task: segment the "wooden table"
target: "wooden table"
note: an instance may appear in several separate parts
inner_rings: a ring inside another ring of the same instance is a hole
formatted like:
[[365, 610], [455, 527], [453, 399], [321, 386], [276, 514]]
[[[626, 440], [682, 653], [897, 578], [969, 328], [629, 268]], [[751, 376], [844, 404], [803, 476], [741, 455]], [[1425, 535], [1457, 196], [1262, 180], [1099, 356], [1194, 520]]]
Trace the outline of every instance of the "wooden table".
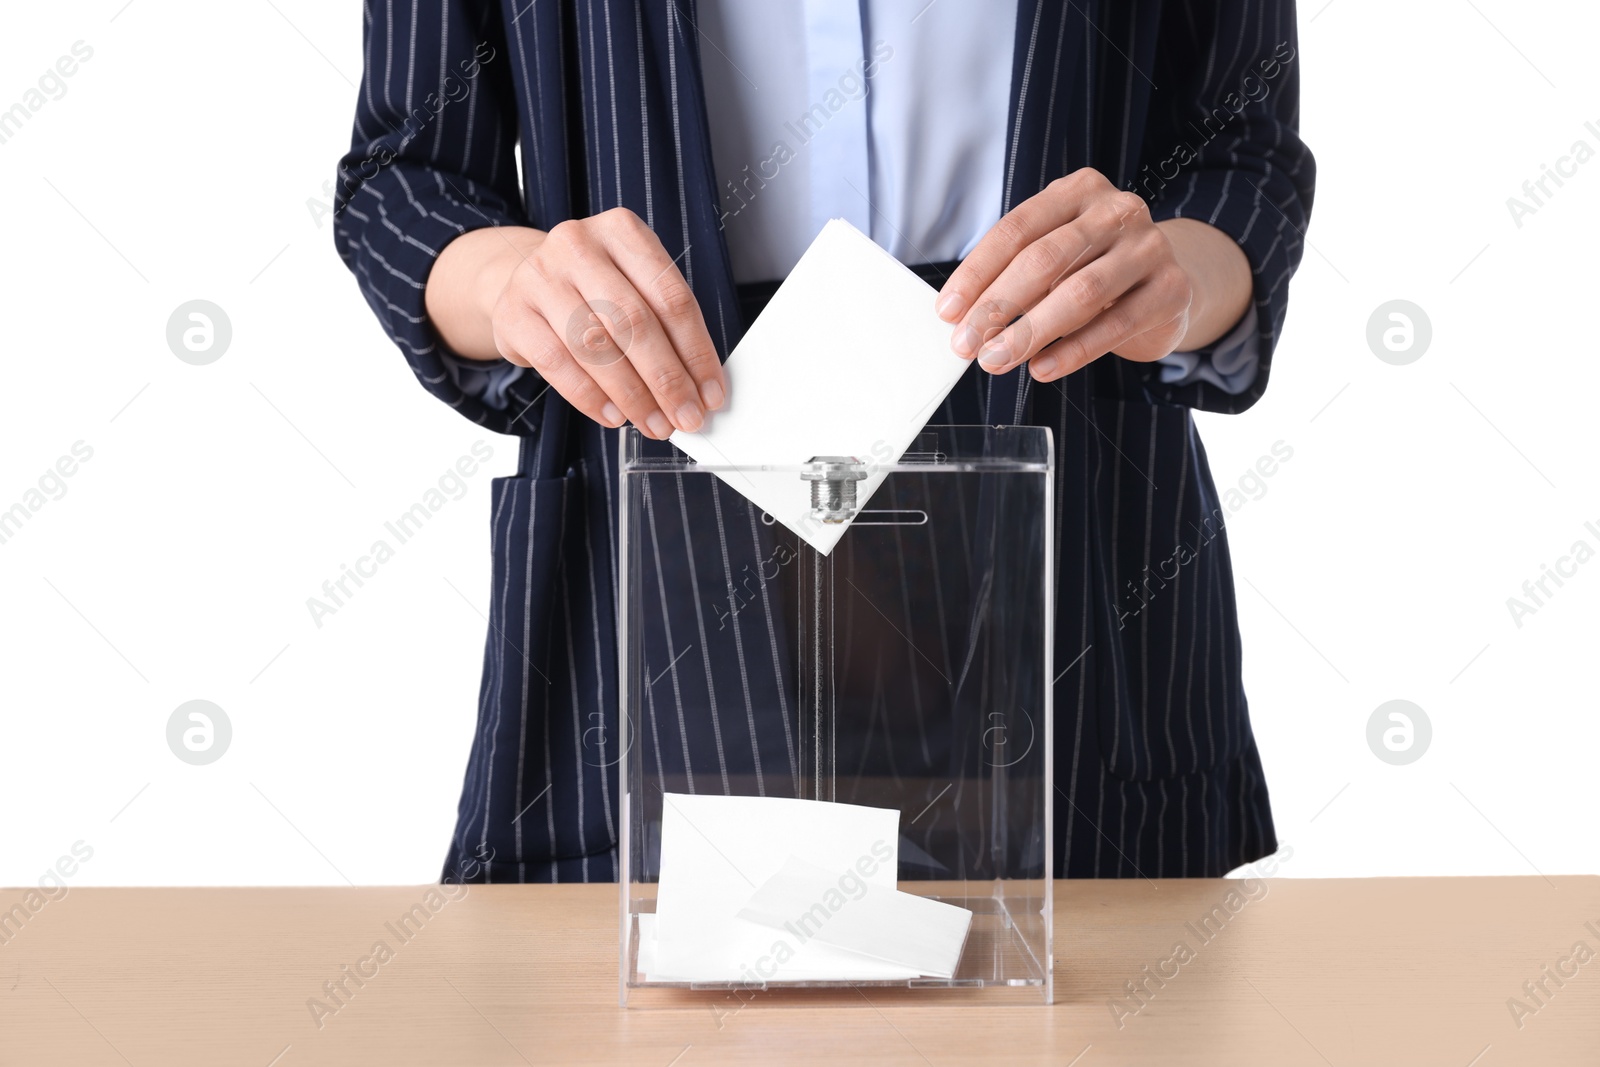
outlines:
[[[1071, 1064], [1447, 1065], [1454, 1066], [1600, 1064], [1600, 955], [1600, 878], [1270, 880], [1206, 943], [1189, 928], [1240, 883], [1203, 880], [1064, 882], [1057, 886], [1056, 1006], [981, 1008], [952, 1005], [949, 990], [924, 999], [865, 992], [710, 994], [693, 1009], [642, 1010], [617, 1007], [617, 898], [615, 886], [471, 887], [411, 932], [395, 924], [434, 887], [261, 889], [74, 889], [14, 925], [3, 916], [24, 891], [0, 891], [0, 1065], [211, 1065], [629, 1063], [654, 1067], [795, 1062], [973, 1064], [985, 1062]], [[348, 966], [372, 973], [338, 1002], [323, 991]], [[1126, 996], [1130, 980], [1148, 989], [1143, 1004]], [[390, 948], [387, 961], [370, 955], [379, 940]], [[1173, 961], [1176, 943], [1185, 942], [1189, 959]], [[1528, 1009], [1514, 1017], [1511, 997]]]

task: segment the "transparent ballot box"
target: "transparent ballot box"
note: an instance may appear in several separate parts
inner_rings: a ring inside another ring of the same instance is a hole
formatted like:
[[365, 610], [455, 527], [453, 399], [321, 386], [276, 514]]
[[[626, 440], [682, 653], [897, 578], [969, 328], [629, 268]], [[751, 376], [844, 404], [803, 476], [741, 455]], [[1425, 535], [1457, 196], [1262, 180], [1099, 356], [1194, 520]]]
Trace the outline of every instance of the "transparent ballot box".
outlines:
[[[697, 463], [672, 446], [626, 431], [620, 461], [619, 569], [621, 1000], [631, 1006], [682, 1004], [704, 990], [773, 992], [790, 987], [874, 987], [943, 992], [947, 1000], [1050, 1002], [1052, 998], [1052, 799], [1053, 450], [1046, 427], [929, 426], [902, 457], [813, 456], [786, 466]], [[795, 872], [824, 873], [844, 891], [819, 897], [814, 924], [786, 922], [781, 903], [746, 955], [752, 904], [729, 920], [728, 880], [757, 902]], [[971, 914], [942, 965], [877, 954], [881, 941], [911, 956], [937, 948], [958, 908]], [[852, 863], [815, 860], [864, 827], [882, 830]]]

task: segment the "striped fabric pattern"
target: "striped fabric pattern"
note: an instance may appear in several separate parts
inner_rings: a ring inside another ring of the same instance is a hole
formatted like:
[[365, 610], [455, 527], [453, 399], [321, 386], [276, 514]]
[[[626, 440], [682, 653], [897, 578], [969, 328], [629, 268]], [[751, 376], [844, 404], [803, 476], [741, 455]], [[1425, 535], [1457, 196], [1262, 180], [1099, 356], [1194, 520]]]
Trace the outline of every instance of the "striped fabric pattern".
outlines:
[[[1315, 161], [1298, 136], [1298, 63], [1293, 0], [1020, 0], [1004, 185], [1006, 209], [1084, 165], [1150, 197], [1155, 218], [1199, 217], [1235, 237], [1251, 261], [1264, 363], [1250, 391], [1234, 396], [1204, 384], [1164, 387], [1152, 368], [1108, 357], [1063, 382], [1037, 388], [1026, 376], [968, 374], [934, 421], [1048, 424], [1057, 443], [1056, 870], [1068, 876], [1215, 876], [1276, 847], [1265, 782], [1249, 723], [1224, 514], [1189, 410], [1243, 411], [1264, 391], [1311, 208]], [[350, 151], [340, 163], [336, 244], [363, 294], [423, 387], [479, 425], [523, 438], [523, 465], [492, 489], [493, 584], [478, 726], [444, 877], [453, 880], [468, 856], [486, 860], [476, 877], [493, 881], [605, 880], [616, 877], [616, 434], [587, 421], [526, 372], [494, 404], [470, 390], [426, 319], [422, 293], [434, 257], [456, 235], [485, 226], [554, 224], [624, 205], [646, 220], [685, 273], [724, 356], [744, 330], [725, 248], [698, 69], [701, 40], [689, 0], [367, 0], [364, 66]], [[768, 602], [740, 614], [733, 654], [712, 657], [714, 620], [678, 604], [660, 607], [688, 650], [649, 689], [642, 743], [672, 750], [699, 790], [717, 790], [739, 762], [784, 765], [786, 739], [744, 711], [754, 696], [782, 692], [781, 606]], [[662, 552], [680, 552], [703, 585], [731, 584], [762, 548], [757, 533], [727, 520], [720, 544], [688, 549], [681, 531], [708, 508], [725, 521], [739, 501], [684, 492], [651, 503]], [[716, 707], [710, 723], [689, 710]]]

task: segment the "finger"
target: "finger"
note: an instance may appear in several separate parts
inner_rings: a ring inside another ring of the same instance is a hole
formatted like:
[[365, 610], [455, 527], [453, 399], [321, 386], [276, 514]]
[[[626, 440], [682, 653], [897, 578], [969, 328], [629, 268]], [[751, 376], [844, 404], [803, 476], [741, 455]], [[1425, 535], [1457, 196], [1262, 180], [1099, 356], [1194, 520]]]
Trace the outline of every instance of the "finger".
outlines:
[[1134, 248], [1119, 247], [1074, 272], [1016, 322], [988, 341], [977, 355], [984, 369], [993, 373], [1003, 373], [1030, 358], [1051, 343], [1085, 326], [1136, 285], [1148, 277], [1151, 269], [1149, 259]]
[[1111, 308], [1107, 309], [1084, 326], [1047, 346], [1029, 362], [1029, 372], [1038, 382], [1049, 382], [1073, 373], [1132, 339], [1155, 335], [1164, 337], [1168, 352], [1181, 336], [1186, 316], [1186, 308], [1162, 318], [1162, 308], [1167, 306], [1166, 298], [1147, 286], [1141, 286]]
[[[609, 356], [590, 370], [596, 380], [609, 387], [606, 377], [617, 374], [624, 363], [646, 384], [658, 408], [676, 428], [694, 433], [703, 426], [705, 413], [696, 384], [671, 341], [643, 297], [611, 260], [608, 251], [576, 263], [568, 278], [627, 360], [611, 360]], [[585, 320], [574, 323], [581, 329], [593, 329]]]
[[[960, 355], [972, 357], [983, 343], [991, 341], [1007, 323], [1027, 312], [1074, 273], [1131, 240], [1137, 242], [1137, 249], [1154, 260], [1166, 256], [1170, 250], [1164, 237], [1150, 220], [1144, 201], [1135, 194], [1100, 191], [1073, 221], [1039, 237], [1018, 253], [979, 297], [963, 326], [952, 333], [952, 348]], [[1042, 334], [1037, 337], [1041, 344], [1053, 338]], [[1091, 283], [1095, 277], [1092, 272], [1085, 276]], [[1109, 299], [1093, 306], [1097, 311]]]
[[1097, 246], [1083, 227], [1074, 223], [1044, 235], [1023, 249], [978, 297], [963, 324], [953, 332], [951, 342], [954, 351], [965, 358], [975, 358], [983, 346], [992, 341], [1008, 326], [1033, 308], [1068, 274], [1105, 255], [1111, 246], [1109, 242]]
[[614, 264], [646, 300], [690, 376], [706, 410], [717, 410], [726, 402], [727, 382], [723, 367], [707, 329], [699, 303], [677, 265], [667, 254], [656, 235], [633, 212], [621, 211], [616, 224], [601, 231], [603, 242], [611, 253]]
[[988, 288], [1021, 251], [1040, 237], [1077, 218], [1096, 196], [1101, 196], [1114, 188], [1104, 176], [1089, 167], [1054, 181], [1042, 191], [1008, 212], [988, 231], [941, 288], [935, 309], [943, 320], [954, 323], [966, 315], [976, 302], [978, 295]]
[[586, 416], [609, 428], [616, 428], [626, 421], [624, 413], [573, 357], [565, 344], [539, 312], [519, 300], [515, 306], [507, 307], [496, 321], [494, 335], [495, 346], [506, 360], [532, 368], [558, 393]]
[[560, 324], [557, 331], [564, 346], [582, 370], [588, 374], [632, 423], [648, 436], [663, 440], [670, 436], [673, 427], [659, 407], [650, 389], [635, 371], [611, 330], [612, 308], [605, 306], [594, 308], [573, 285], [547, 271], [545, 276], [530, 283], [532, 302], [549, 323]]
[[[993, 344], [1006, 326], [1024, 315], [1030, 315], [1060, 286], [1067, 283], [1081, 290], [1079, 298], [1095, 312], [1138, 279], [1105, 269], [1103, 261], [1132, 240], [1139, 242], [1135, 248], [1154, 263], [1165, 252], [1159, 231], [1151, 224], [1129, 226], [1127, 219], [1135, 212], [1116, 195], [1101, 198], [1074, 221], [1044, 235], [1020, 251], [979, 297], [964, 323], [952, 332], [951, 345], [956, 353], [968, 358], [979, 355], [981, 347]], [[1006, 370], [1031, 354], [1031, 350], [1017, 352], [997, 364], [999, 353], [990, 350], [990, 369]], [[1036, 322], [1030, 336], [1038, 348], [1060, 334], [1045, 333]]]

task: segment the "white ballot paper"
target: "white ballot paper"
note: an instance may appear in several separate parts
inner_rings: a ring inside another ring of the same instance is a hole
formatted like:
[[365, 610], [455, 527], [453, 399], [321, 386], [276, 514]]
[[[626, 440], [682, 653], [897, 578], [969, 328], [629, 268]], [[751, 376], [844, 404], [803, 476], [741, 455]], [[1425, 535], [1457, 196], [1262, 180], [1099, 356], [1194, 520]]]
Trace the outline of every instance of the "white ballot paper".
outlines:
[[853, 876], [855, 872], [826, 869], [791, 857], [782, 870], [762, 885], [739, 913], [739, 917], [792, 935], [803, 942], [816, 941], [892, 965], [908, 967], [924, 977], [952, 978], [971, 923], [972, 911], [913, 894], [870, 884]]
[[[864, 508], [886, 475], [875, 468], [897, 462], [969, 365], [949, 347], [952, 327], [935, 314], [935, 290], [844, 219], [829, 220], [726, 361], [729, 402], [697, 433], [675, 432], [669, 440], [699, 463], [715, 470], [722, 479], [826, 556], [844, 534], [849, 523], [825, 524], [811, 517], [810, 483], [802, 480], [797, 467], [818, 456], [851, 456], [867, 464], [868, 477], [857, 484], [857, 503]], [[788, 470], [750, 470], [761, 465], [784, 466]]]
[[[831, 884], [849, 890], [821, 902], [835, 920], [873, 896], [882, 899], [896, 898], [898, 811], [792, 799], [669, 794], [664, 798], [660, 872], [655, 915], [640, 915], [639, 970], [651, 981], [740, 982], [828, 980], [902, 980], [929, 974], [920, 965], [927, 960], [943, 967], [945, 956], [934, 952], [905, 951], [897, 940], [886, 953], [878, 940], [857, 952], [846, 937], [819, 938], [810, 931], [818, 916], [794, 932], [740, 916], [750, 906], [759, 919], [767, 916], [762, 907], [786, 902], [773, 895], [795, 884], [785, 872], [831, 871]], [[907, 916], [895, 911], [894, 937], [915, 941], [921, 936], [916, 925], [928, 915]], [[948, 945], [950, 924], [945, 916], [930, 930], [929, 946]], [[888, 958], [904, 955], [911, 964]]]

